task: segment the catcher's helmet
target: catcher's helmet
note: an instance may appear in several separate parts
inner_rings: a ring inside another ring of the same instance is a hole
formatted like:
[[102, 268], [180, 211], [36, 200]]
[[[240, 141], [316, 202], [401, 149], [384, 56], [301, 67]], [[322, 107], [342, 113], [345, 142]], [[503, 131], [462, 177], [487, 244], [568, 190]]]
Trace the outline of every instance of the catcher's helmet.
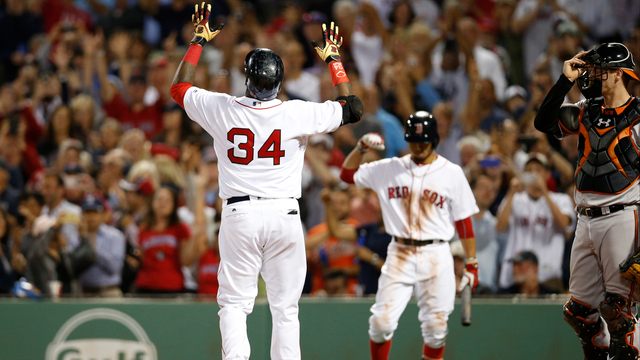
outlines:
[[588, 51], [581, 59], [586, 63], [584, 72], [579, 76], [578, 81], [580, 90], [586, 98], [592, 98], [601, 96], [601, 92], [602, 80], [607, 80], [607, 70], [612, 69], [622, 69], [624, 73], [633, 78], [639, 80], [637, 75], [633, 72], [635, 65], [632, 55], [626, 46], [620, 43], [603, 43]]
[[283, 63], [279, 55], [270, 49], [262, 48], [257, 48], [248, 53], [245, 59], [244, 66], [245, 74], [246, 78], [245, 82], [250, 96], [263, 101], [275, 99], [281, 89], [284, 77], [284, 68]]
[[437, 129], [437, 122], [431, 113], [424, 111], [418, 111], [411, 115], [406, 122], [405, 129], [405, 139], [407, 142], [420, 143], [431, 143], [433, 148], [435, 149], [439, 142], [439, 137]]

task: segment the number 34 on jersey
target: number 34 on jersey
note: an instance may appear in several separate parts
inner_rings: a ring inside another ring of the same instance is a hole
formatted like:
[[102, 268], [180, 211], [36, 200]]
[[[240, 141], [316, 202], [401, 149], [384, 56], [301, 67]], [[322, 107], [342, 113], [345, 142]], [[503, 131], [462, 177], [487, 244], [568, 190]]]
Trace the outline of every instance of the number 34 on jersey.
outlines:
[[[244, 151], [244, 156], [236, 156], [234, 151], [235, 147], [229, 149], [227, 152], [228, 157], [232, 163], [238, 164], [247, 165], [254, 159], [254, 145], [255, 135], [250, 129], [244, 128], [233, 128], [228, 132], [227, 137], [228, 141], [237, 146], [239, 149]], [[280, 158], [285, 156], [285, 151], [281, 149], [281, 129], [275, 129], [257, 152], [258, 158], [273, 158], [273, 165], [280, 165]]]

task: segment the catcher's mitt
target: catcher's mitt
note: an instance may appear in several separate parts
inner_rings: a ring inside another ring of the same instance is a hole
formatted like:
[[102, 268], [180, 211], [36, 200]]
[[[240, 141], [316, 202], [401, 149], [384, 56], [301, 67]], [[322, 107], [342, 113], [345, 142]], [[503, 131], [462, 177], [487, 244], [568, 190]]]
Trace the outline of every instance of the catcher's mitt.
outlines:
[[628, 258], [619, 265], [620, 272], [623, 277], [640, 285], [640, 247], [627, 257]]

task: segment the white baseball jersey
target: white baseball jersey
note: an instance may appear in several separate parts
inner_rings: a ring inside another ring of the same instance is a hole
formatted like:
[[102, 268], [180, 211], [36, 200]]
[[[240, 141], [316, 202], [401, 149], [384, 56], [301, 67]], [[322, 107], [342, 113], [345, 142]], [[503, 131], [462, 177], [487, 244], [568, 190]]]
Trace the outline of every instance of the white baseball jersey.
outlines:
[[395, 157], [361, 165], [354, 175], [354, 182], [358, 188], [369, 188], [376, 192], [380, 201], [386, 233], [397, 237], [420, 240], [430, 240], [434, 239], [449, 240], [455, 235], [454, 221], [465, 219], [479, 211], [472, 192], [462, 169], [439, 155], [433, 163], [419, 166], [411, 160], [410, 154], [400, 158]]
[[283, 102], [278, 99], [263, 101], [245, 97], [238, 98], [225, 94], [212, 92], [191, 86], [186, 92], [184, 98], [184, 106], [186, 113], [213, 137], [215, 150], [218, 158], [220, 197], [226, 199], [231, 197], [247, 195], [270, 198], [299, 198], [301, 194], [301, 174], [308, 137], [315, 134], [334, 131], [340, 126], [342, 118], [342, 106], [337, 102], [314, 103], [296, 100]]
[[499, 284], [503, 288], [513, 285], [512, 274], [512, 263], [508, 261], [521, 251], [531, 251], [535, 253], [539, 260], [538, 273], [539, 281], [543, 282], [550, 279], [562, 277], [562, 262], [565, 245], [565, 233], [574, 229], [576, 217], [573, 202], [567, 194], [550, 192], [549, 196], [562, 213], [571, 217], [571, 224], [566, 228], [561, 228], [555, 223], [553, 215], [546, 200], [543, 196], [535, 200], [530, 197], [527, 192], [523, 191], [513, 195], [512, 210], [509, 220], [509, 232]]

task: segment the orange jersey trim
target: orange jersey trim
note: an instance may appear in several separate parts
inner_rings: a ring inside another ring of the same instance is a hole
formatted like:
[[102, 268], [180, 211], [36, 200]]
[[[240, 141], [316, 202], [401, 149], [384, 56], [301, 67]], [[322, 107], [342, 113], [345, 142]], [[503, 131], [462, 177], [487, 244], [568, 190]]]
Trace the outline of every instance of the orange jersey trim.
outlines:
[[583, 124], [584, 123], [580, 122], [579, 129], [579, 133], [585, 138], [585, 142], [582, 159], [581, 159], [574, 176], [576, 176], [586, 160], [587, 160], [588, 156], [592, 149], [588, 132], [586, 128]]
[[[638, 181], [639, 176], [634, 179], [629, 179], [625, 172], [624, 172], [616, 155], [614, 150], [620, 139], [626, 137], [630, 137], [632, 128], [640, 118], [638, 118], [631, 122], [631, 125], [621, 131], [621, 132], [613, 141], [607, 150], [607, 152], [612, 160], [618, 171], [620, 171], [631, 183], [631, 184], [619, 192], [611, 193], [606, 193], [594, 191], [581, 191], [576, 188], [579, 193], [590, 193], [604, 195], [614, 195], [622, 193], [627, 190]], [[579, 133], [583, 135], [585, 139], [585, 146], [582, 157], [574, 175], [576, 176], [583, 165], [592, 149], [588, 132], [581, 121], [579, 128]], [[622, 108], [619, 114], [633, 101], [629, 101], [624, 105], [618, 108], [615, 108], [616, 110]], [[600, 129], [594, 128], [601, 136], [614, 126], [607, 128], [601, 133]], [[637, 154], [640, 154], [632, 138], [631, 142]], [[582, 120], [582, 109], [581, 111], [580, 117]]]

